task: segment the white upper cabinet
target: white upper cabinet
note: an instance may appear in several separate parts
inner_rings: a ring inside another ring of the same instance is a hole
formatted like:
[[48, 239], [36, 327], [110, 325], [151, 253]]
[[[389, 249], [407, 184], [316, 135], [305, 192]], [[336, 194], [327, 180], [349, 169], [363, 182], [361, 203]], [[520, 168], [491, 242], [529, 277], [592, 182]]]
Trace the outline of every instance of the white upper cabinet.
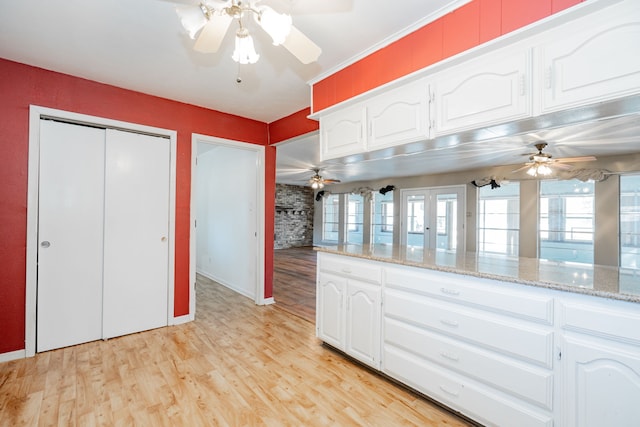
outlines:
[[341, 110], [320, 118], [320, 134], [321, 156], [322, 160], [330, 159], [366, 151], [366, 134], [365, 130], [366, 122], [366, 108], [360, 104], [355, 105], [355, 106]]
[[538, 64], [537, 76], [541, 79], [541, 113], [555, 111], [621, 97], [640, 92], [640, 2], [627, 1], [622, 3], [574, 21], [548, 34], [548, 40], [537, 48]]
[[380, 149], [429, 138], [430, 127], [429, 114], [429, 83], [423, 79], [405, 85], [373, 98], [368, 104], [368, 123], [369, 127], [368, 150]]
[[442, 135], [531, 116], [530, 63], [530, 54], [528, 50], [513, 51], [513, 52], [501, 50], [464, 63], [452, 69], [439, 73], [437, 78], [435, 96], [436, 121], [435, 134]]

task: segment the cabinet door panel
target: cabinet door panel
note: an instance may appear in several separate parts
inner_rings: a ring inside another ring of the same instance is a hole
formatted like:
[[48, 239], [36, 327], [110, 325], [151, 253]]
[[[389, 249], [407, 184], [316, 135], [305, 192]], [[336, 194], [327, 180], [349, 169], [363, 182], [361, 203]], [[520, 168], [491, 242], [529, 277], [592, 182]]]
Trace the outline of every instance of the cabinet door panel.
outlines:
[[380, 338], [380, 302], [381, 292], [380, 287], [350, 279], [348, 283], [346, 322], [347, 327], [345, 352], [370, 365], [379, 368]]
[[640, 357], [636, 346], [625, 346], [611, 342], [566, 337], [563, 352], [564, 366], [566, 370], [567, 407], [565, 417], [567, 426], [593, 427], [606, 425], [619, 427], [636, 426], [640, 417]]
[[428, 84], [424, 81], [418, 81], [380, 95], [369, 102], [368, 111], [370, 134], [368, 140], [368, 150], [374, 150], [389, 147], [411, 142], [428, 139], [429, 135], [429, 101]]
[[583, 105], [640, 92], [640, 57], [637, 53], [640, 36], [640, 7], [638, 2], [626, 2], [567, 25], [561, 37], [554, 37], [553, 40], [539, 48], [542, 69], [537, 73], [545, 78], [541, 85], [544, 86], [542, 112], [548, 112], [575, 106]]
[[366, 111], [363, 106], [357, 105], [356, 106], [342, 110], [320, 118], [320, 133], [321, 159], [325, 160], [366, 151], [366, 135], [363, 129], [366, 119]]
[[436, 84], [435, 106], [437, 111], [435, 133], [440, 135], [453, 133], [457, 131], [476, 128], [526, 117], [531, 114], [531, 100], [528, 76], [530, 67], [529, 52], [514, 53], [500, 52], [500, 56], [494, 55], [473, 60], [454, 69], [440, 74]]
[[346, 279], [332, 274], [324, 273], [319, 274], [317, 289], [317, 336], [327, 343], [339, 349], [343, 350], [345, 341], [344, 327], [345, 316], [344, 304], [346, 289]]

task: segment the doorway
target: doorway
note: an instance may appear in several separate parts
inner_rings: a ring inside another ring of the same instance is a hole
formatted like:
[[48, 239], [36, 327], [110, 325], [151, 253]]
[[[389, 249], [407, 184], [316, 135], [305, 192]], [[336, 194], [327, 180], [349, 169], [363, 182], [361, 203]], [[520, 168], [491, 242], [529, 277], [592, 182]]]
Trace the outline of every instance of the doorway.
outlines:
[[[192, 140], [192, 156], [193, 160], [192, 179], [192, 240], [191, 271], [194, 285], [196, 273], [215, 281], [253, 300], [257, 304], [269, 303], [264, 297], [264, 147], [258, 145], [193, 134]], [[195, 294], [191, 301], [195, 304]], [[195, 305], [190, 312], [195, 313]]]
[[437, 249], [451, 251], [465, 251], [464, 231], [465, 191], [465, 186], [453, 186], [451, 187], [444, 187], [401, 190], [401, 245], [427, 249]]

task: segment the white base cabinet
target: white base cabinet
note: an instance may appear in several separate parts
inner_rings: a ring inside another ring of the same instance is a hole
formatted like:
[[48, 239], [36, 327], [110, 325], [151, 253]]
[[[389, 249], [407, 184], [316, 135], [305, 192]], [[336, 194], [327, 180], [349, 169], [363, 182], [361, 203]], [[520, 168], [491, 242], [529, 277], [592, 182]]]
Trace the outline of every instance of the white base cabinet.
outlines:
[[324, 255], [318, 257], [317, 305], [316, 316], [316, 334], [323, 341], [370, 366], [380, 370], [380, 343], [381, 297], [380, 268], [363, 262], [344, 261], [339, 257]]
[[487, 426], [636, 426], [640, 416], [640, 304], [481, 278], [319, 252], [318, 265], [317, 335], [323, 341], [466, 416]]

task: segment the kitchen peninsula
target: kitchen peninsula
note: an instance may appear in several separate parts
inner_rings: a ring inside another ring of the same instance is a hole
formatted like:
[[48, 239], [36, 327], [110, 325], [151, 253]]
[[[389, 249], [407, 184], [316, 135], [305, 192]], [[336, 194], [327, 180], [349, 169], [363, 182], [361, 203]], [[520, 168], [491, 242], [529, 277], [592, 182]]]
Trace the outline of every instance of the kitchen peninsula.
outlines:
[[640, 417], [640, 303], [640, 277], [637, 271], [610, 267], [522, 258], [435, 251], [387, 245], [318, 247], [317, 302], [317, 336], [326, 343], [363, 363], [474, 420], [486, 425], [548, 426], [635, 425]]

